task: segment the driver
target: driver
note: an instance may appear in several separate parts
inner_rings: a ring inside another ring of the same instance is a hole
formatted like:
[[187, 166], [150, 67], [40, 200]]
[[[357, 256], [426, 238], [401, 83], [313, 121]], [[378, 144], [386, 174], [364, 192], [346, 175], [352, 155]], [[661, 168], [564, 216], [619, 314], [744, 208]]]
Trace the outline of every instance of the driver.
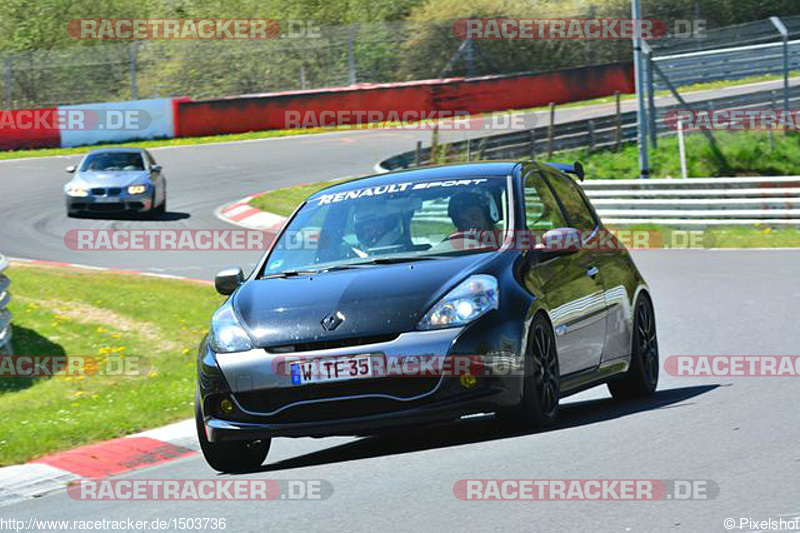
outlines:
[[373, 249], [400, 244], [402, 240], [402, 228], [400, 218], [396, 213], [382, 214], [374, 213], [358, 214], [357, 213], [354, 226], [356, 236], [361, 246], [365, 249]]
[[462, 192], [451, 197], [448, 207], [448, 215], [452, 220], [458, 231], [464, 232], [475, 230], [494, 230], [496, 229], [491, 217], [488, 202], [485, 196], [479, 193], [467, 192]]

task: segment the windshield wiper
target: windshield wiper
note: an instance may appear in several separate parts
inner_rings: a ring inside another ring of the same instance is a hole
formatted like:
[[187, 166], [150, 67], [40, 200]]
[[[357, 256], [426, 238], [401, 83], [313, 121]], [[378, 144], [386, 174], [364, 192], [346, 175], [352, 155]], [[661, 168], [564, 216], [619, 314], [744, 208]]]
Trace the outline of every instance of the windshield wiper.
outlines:
[[418, 256], [381, 257], [375, 257], [362, 262], [351, 263], [347, 266], [363, 266], [372, 265], [393, 264], [423, 260], [433, 260], [438, 258], [434, 256], [416, 255]]
[[319, 270], [288, 270], [277, 273], [262, 276], [260, 279], [279, 278], [284, 278], [295, 277], [303, 275], [307, 275], [316, 274], [320, 272]]

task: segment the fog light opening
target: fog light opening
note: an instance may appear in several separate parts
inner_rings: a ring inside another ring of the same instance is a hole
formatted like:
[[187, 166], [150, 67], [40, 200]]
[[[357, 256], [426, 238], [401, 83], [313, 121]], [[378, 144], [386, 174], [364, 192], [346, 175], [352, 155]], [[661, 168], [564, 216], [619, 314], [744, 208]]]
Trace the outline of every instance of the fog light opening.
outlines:
[[468, 389], [474, 388], [477, 384], [477, 378], [468, 373], [466, 373], [460, 377], [460, 384], [463, 388]]
[[232, 401], [228, 398], [225, 398], [220, 401], [220, 408], [223, 413], [227, 415], [231, 414], [235, 411], [235, 407]]

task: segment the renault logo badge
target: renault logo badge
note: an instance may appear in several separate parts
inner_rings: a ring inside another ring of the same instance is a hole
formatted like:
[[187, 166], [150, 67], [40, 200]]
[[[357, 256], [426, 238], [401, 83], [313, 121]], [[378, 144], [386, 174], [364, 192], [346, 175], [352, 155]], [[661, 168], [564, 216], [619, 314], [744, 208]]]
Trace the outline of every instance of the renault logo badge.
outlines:
[[338, 312], [327, 315], [321, 322], [322, 327], [327, 331], [333, 331], [345, 320], [345, 316], [340, 312]]

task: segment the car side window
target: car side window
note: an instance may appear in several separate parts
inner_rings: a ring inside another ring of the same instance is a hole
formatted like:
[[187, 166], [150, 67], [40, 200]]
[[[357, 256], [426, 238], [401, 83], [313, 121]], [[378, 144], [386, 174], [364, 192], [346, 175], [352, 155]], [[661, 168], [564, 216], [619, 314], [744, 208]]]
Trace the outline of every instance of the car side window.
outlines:
[[547, 173], [546, 178], [554, 190], [566, 213], [570, 226], [583, 231], [592, 231], [598, 224], [588, 206], [583, 196], [578, 189], [578, 185], [570, 178], [554, 173]]
[[537, 170], [532, 170], [525, 176], [524, 194], [526, 226], [529, 231], [545, 231], [555, 228], [566, 227], [567, 225], [560, 208], [552, 193]]

